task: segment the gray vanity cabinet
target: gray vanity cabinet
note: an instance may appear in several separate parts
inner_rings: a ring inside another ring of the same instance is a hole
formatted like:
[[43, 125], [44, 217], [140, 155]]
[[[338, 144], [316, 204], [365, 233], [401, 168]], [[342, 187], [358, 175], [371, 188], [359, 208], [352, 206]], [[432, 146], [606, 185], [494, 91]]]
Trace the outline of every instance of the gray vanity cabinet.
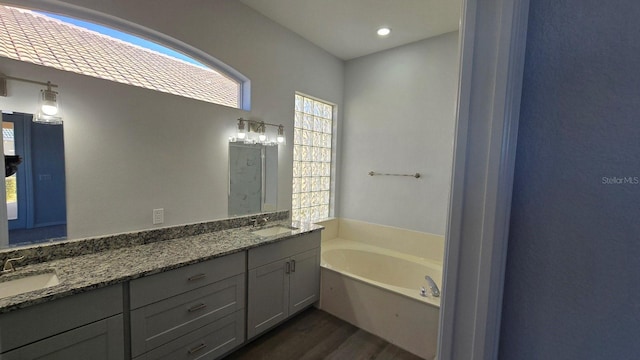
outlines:
[[135, 280], [130, 282], [131, 326], [131, 351], [133, 359], [214, 359], [243, 343], [245, 339], [244, 328], [246, 253], [240, 252], [222, 257]]
[[315, 232], [302, 236], [251, 249], [248, 253], [248, 276], [247, 337], [251, 338], [278, 324], [292, 315], [312, 304], [319, 299], [320, 280], [320, 232]]
[[45, 360], [74, 359], [119, 360], [125, 359], [124, 347], [123, 304], [122, 284], [95, 290], [0, 315], [0, 360], [40, 359]]

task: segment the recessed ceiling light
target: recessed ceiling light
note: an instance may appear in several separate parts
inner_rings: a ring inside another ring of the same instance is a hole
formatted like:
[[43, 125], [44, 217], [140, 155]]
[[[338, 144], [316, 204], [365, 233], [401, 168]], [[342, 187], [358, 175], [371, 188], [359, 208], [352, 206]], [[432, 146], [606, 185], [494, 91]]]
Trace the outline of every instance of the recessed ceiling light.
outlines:
[[378, 35], [384, 37], [389, 35], [391, 31], [391, 29], [387, 27], [382, 27], [378, 29], [377, 32]]

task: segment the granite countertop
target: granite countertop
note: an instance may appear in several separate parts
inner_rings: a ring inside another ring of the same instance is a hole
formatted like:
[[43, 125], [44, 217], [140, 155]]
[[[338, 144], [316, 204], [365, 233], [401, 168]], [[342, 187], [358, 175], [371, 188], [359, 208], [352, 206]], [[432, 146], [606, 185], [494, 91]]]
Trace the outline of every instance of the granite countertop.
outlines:
[[55, 270], [61, 283], [51, 287], [0, 299], [0, 314], [60, 298], [158, 273], [249, 249], [255, 247], [309, 233], [324, 228], [318, 225], [305, 223], [278, 221], [280, 222], [269, 222], [265, 227], [280, 225], [297, 228], [289, 232], [267, 237], [255, 235], [251, 232], [259, 229], [249, 226], [229, 229], [145, 244], [98, 252], [90, 254], [60, 259], [21, 267], [9, 275], [1, 276], [19, 277]]

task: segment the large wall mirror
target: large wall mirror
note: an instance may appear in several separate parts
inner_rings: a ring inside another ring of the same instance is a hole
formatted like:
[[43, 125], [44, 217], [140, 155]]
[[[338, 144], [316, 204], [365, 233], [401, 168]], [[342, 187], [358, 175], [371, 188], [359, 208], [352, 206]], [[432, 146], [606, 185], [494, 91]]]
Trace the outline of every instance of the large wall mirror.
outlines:
[[65, 239], [67, 234], [66, 223], [66, 206], [64, 145], [63, 126], [37, 123], [33, 122], [31, 114], [8, 112], [2, 112], [3, 147], [5, 157], [15, 155], [20, 157], [21, 161], [17, 166], [17, 170], [13, 175], [5, 177], [7, 217], [9, 233], [8, 246], [23, 245]]
[[228, 203], [228, 215], [233, 216], [251, 214], [277, 210], [277, 171], [278, 147], [258, 144], [246, 144], [242, 142], [229, 142], [229, 180]]

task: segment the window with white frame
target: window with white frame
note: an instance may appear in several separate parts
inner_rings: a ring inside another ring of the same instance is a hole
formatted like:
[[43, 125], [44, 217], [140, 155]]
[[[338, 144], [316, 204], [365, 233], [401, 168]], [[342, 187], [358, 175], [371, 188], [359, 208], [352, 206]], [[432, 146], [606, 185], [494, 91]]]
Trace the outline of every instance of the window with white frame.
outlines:
[[311, 222], [329, 217], [331, 197], [332, 139], [334, 106], [326, 102], [296, 93], [295, 101], [294, 142], [292, 208], [292, 220]]

